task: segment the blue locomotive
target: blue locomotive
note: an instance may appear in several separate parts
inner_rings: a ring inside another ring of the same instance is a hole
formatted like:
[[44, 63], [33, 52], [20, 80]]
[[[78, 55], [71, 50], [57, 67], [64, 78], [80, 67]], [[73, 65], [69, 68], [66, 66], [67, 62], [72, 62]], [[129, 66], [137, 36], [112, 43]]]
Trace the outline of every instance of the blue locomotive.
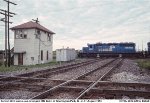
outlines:
[[123, 43], [101, 43], [91, 44], [87, 44], [87, 47], [83, 47], [81, 51], [80, 53], [79, 51], [78, 57], [124, 57], [127, 58], [125, 57], [129, 58], [127, 57], [136, 58], [143, 58], [150, 57], [150, 42], [147, 43], [148, 47], [148, 53], [146, 50], [145, 52], [141, 51], [136, 52], [136, 44], [132, 42], [127, 42]]
[[116, 54], [121, 53], [135, 53], [136, 52], [135, 47], [135, 43], [98, 43], [94, 44], [88, 44], [87, 47], [83, 47], [82, 49], [82, 53], [101, 53], [99, 54], [104, 53], [118, 53]]
[[148, 52], [150, 55], [150, 42], [147, 43], [148, 47]]

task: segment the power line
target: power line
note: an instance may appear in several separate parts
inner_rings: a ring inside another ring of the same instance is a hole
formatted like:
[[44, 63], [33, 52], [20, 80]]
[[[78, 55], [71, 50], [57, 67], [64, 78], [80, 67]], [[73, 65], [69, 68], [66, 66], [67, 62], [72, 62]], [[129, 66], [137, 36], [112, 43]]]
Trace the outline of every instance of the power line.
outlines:
[[[10, 64], [11, 60], [10, 61], [11, 58], [10, 49], [10, 45], [9, 30], [9, 24], [13, 22], [11, 22], [9, 21], [10, 17], [14, 17], [11, 15], [17, 15], [15, 13], [11, 12], [10, 11], [10, 4], [14, 5], [18, 5], [8, 0], [2, 0], [5, 1], [7, 4], [7, 10], [0, 9], [0, 14], [5, 15], [5, 18], [1, 18], [0, 21], [6, 22], [5, 23], [5, 53], [6, 59], [5, 66], [7, 66], [7, 64], [10, 68]], [[7, 52], [7, 44], [8, 46], [8, 53]], [[8, 57], [6, 56], [8, 55]], [[8, 62], [7, 60], [8, 59]]]
[[[9, 12], [11, 14], [16, 15], [16, 13]], [[5, 11], [5, 10], [1, 9], [0, 10], [4, 12], [5, 12]], [[8, 13], [8, 11], [6, 11], [6, 12]]]
[[[6, 20], [6, 16], [5, 18], [1, 18], [0, 21], [7, 22], [8, 22], [11, 24], [14, 22], [9, 22], [10, 21]], [[8, 11], [4, 10], [6, 13], [5, 13], [7, 17], [7, 12]]]
[[[9, 57], [8, 61], [8, 65], [10, 68], [10, 61], [11, 63], [10, 59], [11, 57], [10, 50], [10, 45], [9, 32], [10, 34], [9, 29], [9, 20], [10, 10], [10, 6], [9, 8], [10, 4], [16, 5], [18, 5], [8, 0], [4, 0], [6, 3], [7, 1], [7, 4], [8, 8], [7, 6], [8, 11], [7, 9], [8, 13], [8, 59]], [[11, 14], [12, 14], [12, 13], [11, 12]]]
[[[9, 15], [2, 12], [0, 12], [0, 14], [2, 14], [7, 16]], [[10, 15], [8, 16], [12, 17], [14, 16]]]
[[[5, 62], [5, 68], [7, 65], [7, 57], [8, 59], [7, 54], [8, 54], [7, 51], [7, 28], [8, 30], [7, 25], [7, 21], [8, 23], [7, 19], [7, 15], [8, 17], [9, 15], [8, 16], [6, 10], [2, 11], [4, 12], [5, 18], [1, 18], [0, 22], [1, 21], [5, 22], [5, 57], [6, 61]], [[3, 13], [2, 12], [2, 14], [3, 14]]]

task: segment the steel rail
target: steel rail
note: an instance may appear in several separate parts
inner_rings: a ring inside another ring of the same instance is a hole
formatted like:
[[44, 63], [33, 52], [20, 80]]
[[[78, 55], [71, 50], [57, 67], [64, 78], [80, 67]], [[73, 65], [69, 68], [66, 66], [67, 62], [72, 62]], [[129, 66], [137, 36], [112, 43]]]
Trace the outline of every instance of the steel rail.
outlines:
[[89, 60], [90, 61], [86, 61], [72, 64], [62, 66], [56, 67], [49, 69], [36, 71], [27, 73], [25, 73], [17, 75], [18, 76], [28, 76], [36, 74], [37, 73], [41, 73], [39, 74], [43, 73], [46, 73], [50, 71], [55, 71], [60, 69], [63, 68], [74, 66], [86, 63], [92, 62], [93, 61], [93, 62], [98, 60]]
[[99, 81], [97, 85], [96, 86], [102, 85], [105, 84], [110, 85], [114, 85], [127, 86], [140, 86], [138, 87], [143, 86], [145, 86], [150, 88], [150, 83], [139, 83], [135, 82], [129, 83], [131, 82], [127, 83], [129, 82], [118, 82], [104, 81]]
[[[75, 80], [88, 74], [96, 70], [101, 68], [102, 66], [100, 67], [99, 67], [93, 70], [91, 70], [86, 73], [84, 73], [72, 79], [62, 83], [44, 92], [39, 94], [40, 95], [37, 95], [30, 99], [42, 99], [46, 97], [48, 96], [46, 95], [48, 95], [55, 90], [59, 89], [60, 87], [69, 83]], [[111, 63], [111, 62], [115, 60], [114, 58], [113, 60], [112, 60], [105, 64], [103, 66], [104, 67]]]
[[[124, 95], [134, 98], [132, 97], [139, 96], [144, 97], [148, 99], [150, 98], [149, 93], [150, 93], [149, 88], [150, 88], [150, 84], [148, 83], [138, 83], [134, 82], [136, 83], [117, 82], [103, 81], [99, 81], [97, 85], [103, 85], [101, 86], [110, 85], [108, 86], [113, 85], [115, 87], [122, 86], [126, 88], [125, 90], [121, 88], [122, 89], [115, 88], [117, 89], [104, 88], [104, 89], [97, 87], [96, 86], [91, 89], [90, 93], [89, 93], [84, 97], [82, 98], [86, 99], [87, 98], [92, 99], [98, 99], [96, 98], [91, 97], [91, 98], [89, 96], [89, 95], [93, 96], [93, 95], [97, 96], [101, 95], [99, 96], [104, 96], [108, 99], [109, 97], [109, 100], [111, 96], [111, 98], [120, 99], [122, 98], [120, 97]], [[8, 84], [6, 87], [8, 86], [8, 88], [5, 88], [4, 85], [2, 89], [1, 87], [0, 90], [12, 90], [12, 88], [13, 88], [17, 90], [25, 90], [29, 91], [29, 90], [33, 92], [42, 92], [42, 91], [50, 88], [50, 86], [32, 84], [24, 83], [17, 83], [13, 84], [9, 84], [11, 85]], [[60, 86], [59, 91], [66, 91], [70, 90], [81, 91], [85, 89], [85, 87], [81, 86], [77, 86], [77, 87], [73, 85], [73, 86], [68, 85], [66, 86]], [[93, 82], [82, 80], [75, 80], [70, 83], [81, 84], [81, 83], [84, 84], [91, 83]], [[127, 87], [130, 86], [128, 87], [132, 86], [133, 88], [133, 90], [127, 90], [129, 89], [125, 87]], [[138, 89], [137, 88], [137, 87], [144, 88], [148, 88], [148, 90], [147, 89], [145, 90], [141, 89], [141, 90]], [[61, 81], [59, 80], [51, 80], [54, 81]], [[134, 90], [135, 87], [136, 89], [138, 90]]]
[[[99, 88], [105, 90], [107, 90], [107, 85], [109, 90], [110, 89], [109, 86], [111, 86], [111, 90], [114, 86], [115, 88], [119, 86], [120, 87], [125, 87], [127, 90], [129, 86], [130, 87], [132, 91], [132, 87], [134, 91], [134, 88], [138, 89], [136, 88], [142, 88], [142, 91], [144, 91], [143, 89], [144, 87], [147, 92], [147, 87], [149, 91], [150, 89], [150, 83], [136, 83], [138, 82], [133, 83], [119, 82], [103, 81], [99, 81], [97, 85], [94, 87], [92, 88], [96, 88], [99, 89]], [[79, 88], [86, 89], [80, 84], [84, 84], [87, 85], [93, 83], [93, 81], [77, 80], [75, 80], [73, 81], [68, 84], [66, 85], [68, 86], [62, 86], [59, 88], [69, 88], [67, 89], [72, 88]], [[21, 82], [16, 82], [14, 83], [10, 83], [4, 86], [8, 87], [6, 86], [9, 86], [11, 88], [15, 87], [15, 85], [21, 85], [26, 87], [28, 86], [32, 86], [37, 87], [35, 86], [41, 87], [39, 86], [43, 87], [47, 87], [51, 85], [49, 85], [33, 84]], [[49, 80], [52, 81], [60, 82], [64, 82], [67, 80]], [[1, 84], [0, 85], [0, 89], [2, 89], [1, 87], [5, 87], [3, 86], [5, 85]], [[117, 88], [117, 90], [120, 90], [120, 88]], [[77, 84], [78, 86], [76, 87], [75, 85]], [[103, 88], [104, 86], [104, 89]]]
[[113, 69], [117, 67], [118, 65], [122, 60], [121, 58], [117, 63], [117, 64], [112, 67], [111, 68], [110, 70], [106, 72], [103, 76], [100, 76], [98, 80], [91, 84], [85, 89], [84, 89], [76, 99], [79, 99], [88, 92], [100, 81], [105, 77], [107, 77], [105, 76], [109, 74], [107, 73], [110, 73]]
[[[4, 82], [2, 82], [3, 85], [6, 85], [10, 83], [21, 82], [28, 80], [28, 79], [34, 79], [34, 80], [37, 79], [37, 80], [47, 80], [47, 78], [42, 78], [40, 79], [40, 78], [36, 78], [35, 77], [33, 78], [33, 77], [20, 77], [20, 76], [18, 77], [18, 76], [11, 76], [11, 77], [7, 76], [3, 78], [0, 78], [0, 83], [1, 81], [8, 81], [4, 83]], [[93, 62], [97, 62], [98, 60], [96, 59], [96, 60], [92, 60], [92, 61], [90, 60], [90, 61], [86, 61], [84, 63], [83, 62], [78, 63], [77, 64], [75, 63], [75, 64], [73, 64], [73, 67], [74, 65], [77, 65], [76, 68], [79, 67], [78, 65], [80, 65], [80, 67], [85, 65], [85, 64], [89, 64], [89, 63], [92, 64]], [[55, 70], [51, 72], [56, 73], [54, 72]], [[83, 63], [83, 65], [80, 65], [81, 64]], [[69, 65], [69, 66], [72, 66], [72, 65]], [[56, 70], [58, 72], [59, 70]], [[71, 68], [72, 70], [73, 68]], [[10, 81], [13, 80], [13, 81]], [[18, 80], [18, 79], [20, 79]], [[68, 66], [68, 65], [67, 65]], [[65, 66], [66, 67], [66, 66]], [[68, 68], [69, 69], [69, 68]], [[62, 70], [62, 69], [61, 69]]]
[[[8, 79], [11, 83], [16, 82], [17, 82], [28, 79], [40, 79], [35, 77], [34, 78], [32, 77], [20, 77], [20, 75], [15, 75], [17, 76], [7, 76], [0, 78], [0, 81], [4, 81]], [[78, 67], [78, 65], [82, 66], [83, 65], [79, 65], [83, 63], [84, 64], [83, 67], [85, 64], [89, 64], [89, 63], [97, 61], [98, 60], [91, 60], [93, 61], [88, 61], [82, 62], [75, 64], [73, 64], [74, 68], [76, 67], [74, 66]], [[53, 68], [52, 72], [51, 70], [52, 73], [59, 72], [59, 70], [59, 68], [63, 68], [63, 69], [60, 69], [61, 70], [63, 70], [65, 68], [66, 69], [65, 67], [69, 66], [68, 69], [69, 69], [69, 67], [71, 68], [72, 65], [67, 65], [65, 66], [56, 68]], [[33, 74], [36, 72], [30, 72], [32, 73], [26, 73], [28, 74], [24, 73], [26, 74], [20, 74], [23, 75]], [[15, 79], [19, 79], [21, 80], [17, 80], [11, 81], [11, 79], [15, 78], [13, 79], [17, 78]], [[42, 69], [41, 71], [37, 71], [37, 72], [42, 73], [43, 71]], [[46, 78], [40, 78], [43, 79], [48, 79]], [[48, 70], [43, 70], [46, 71], [50, 71]], [[3, 83], [6, 84], [8, 83]], [[72, 67], [72, 69], [73, 69], [73, 68]], [[56, 69], [56, 70], [55, 71], [55, 69]], [[58, 70], [57, 71], [57, 69], [58, 69]], [[3, 74], [3, 76], [4, 76], [4, 75]]]
[[[103, 96], [104, 96], [105, 99], [122, 99], [122, 96], [128, 96], [132, 98], [130, 99], [135, 99], [136, 96], [143, 97], [145, 98], [143, 99], [150, 99], [150, 91], [136, 90], [127, 90], [111, 89], [101, 89], [97, 88], [93, 87], [95, 88], [91, 88], [90, 93], [88, 93], [90, 96], [89, 98], [87, 94], [85, 97], [82, 98], [87, 99], [99, 99], [97, 98], [92, 98], [91, 96], [95, 95], [96, 96], [100, 96], [98, 95]], [[66, 90], [70, 90], [81, 91], [85, 89], [84, 87], [80, 87], [68, 86], [61, 86], [59, 90], [66, 91]]]
[[[8, 76], [4, 78], [0, 78], [0, 82], [4, 85], [6, 85], [10, 83], [21, 82], [25, 80], [31, 79], [34, 80], [46, 80], [46, 78], [36, 78], [28, 77], [24, 77], [12, 76]], [[18, 81], [18, 79], [19, 79], [19, 80]]]
[[[113, 89], [114, 90], [113, 86], [114, 87], [116, 88], [117, 86], [117, 90], [123, 89], [118, 87], [126, 87], [124, 88], [128, 90], [128, 87], [130, 87], [131, 91], [133, 89], [134, 91], [135, 87], [137, 89], [138, 88], [142, 88], [143, 89], [138, 89], [138, 90], [145, 91], [149, 91], [150, 93], [150, 83], [137, 83], [133, 82], [133, 83], [128, 82], [130, 83], [122, 82], [118, 82], [104, 81], [99, 81], [97, 85], [94, 85], [96, 86], [92, 88], [94, 88], [106, 90], [111, 89], [109, 87], [110, 85], [112, 90]], [[71, 86], [73, 85], [68, 85], [66, 86], [61, 86], [61, 88], [76, 88], [74, 87], [79, 88], [81, 88], [86, 89], [81, 86], [76, 87], [75, 85]], [[94, 82], [82, 81], [84, 82], [78, 81], [74, 81], [75, 84], [80, 83], [92, 83]], [[143, 90], [144, 87], [146, 89]]]
[[98, 70], [99, 69], [101, 69], [105, 67], [115, 61], [117, 59], [114, 59], [108, 63], [105, 64], [107, 65], [101, 65], [103, 66], [96, 68], [98, 69], [95, 69], [92, 71], [78, 78], [79, 79], [92, 73]]
[[59, 72], [60, 73], [65, 72], [69, 70], [70, 70], [84, 66], [88, 64], [89, 65], [95, 62], [98, 62], [96, 61], [91, 61], [89, 62], [88, 62], [77, 65], [70, 67], [63, 68], [58, 70], [51, 71], [50, 73], [46, 73], [38, 75], [35, 77], [40, 77], [50, 75], [50, 74]]
[[51, 88], [52, 86], [47, 85], [49, 86], [41, 85], [34, 84], [22, 83], [12, 83], [14, 84], [10, 83], [6, 85], [1, 85], [0, 83], [0, 91], [11, 90], [26, 90], [30, 91], [28, 90], [35, 92], [43, 91]]
[[[135, 98], [136, 96], [143, 97], [145, 98], [143, 99], [150, 99], [150, 91], [146, 91], [132, 90], [122, 90], [112, 89], [114, 90], [108, 89], [105, 90], [101, 89], [94, 88], [90, 90], [92, 91], [91, 92], [95, 94], [95, 95], [98, 94], [96, 95], [103, 94], [104, 94], [105, 98], [108, 99], [110, 99], [109, 95], [110, 96], [112, 97], [110, 98], [117, 99], [122, 99], [121, 96], [126, 95], [124, 96], [128, 96], [132, 99], [137, 99]], [[107, 97], [108, 94], [108, 98]]]

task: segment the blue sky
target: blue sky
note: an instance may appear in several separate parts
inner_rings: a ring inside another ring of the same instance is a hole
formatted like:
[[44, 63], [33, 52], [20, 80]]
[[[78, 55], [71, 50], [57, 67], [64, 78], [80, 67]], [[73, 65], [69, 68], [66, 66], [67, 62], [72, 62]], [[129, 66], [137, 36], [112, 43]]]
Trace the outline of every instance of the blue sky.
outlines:
[[[150, 0], [9, 0], [17, 3], [17, 6], [10, 5], [11, 11], [18, 14], [12, 18], [13, 24], [11, 24], [11, 27], [25, 22], [30, 21], [38, 17], [40, 21], [40, 24], [46, 27], [56, 33], [54, 36], [54, 50], [59, 48], [66, 47], [80, 49], [88, 43], [107, 42], [135, 42], [138, 49], [138, 47], [142, 50], [142, 42], [143, 40], [144, 49], [147, 48], [147, 44], [150, 40]], [[3, 28], [4, 23], [0, 21], [0, 49], [4, 49], [4, 26]], [[6, 9], [6, 3], [2, 0], [0, 0], [0, 8]], [[11, 32], [11, 47], [13, 47], [13, 32]], [[2, 15], [0, 15], [0, 18], [2, 18]]]

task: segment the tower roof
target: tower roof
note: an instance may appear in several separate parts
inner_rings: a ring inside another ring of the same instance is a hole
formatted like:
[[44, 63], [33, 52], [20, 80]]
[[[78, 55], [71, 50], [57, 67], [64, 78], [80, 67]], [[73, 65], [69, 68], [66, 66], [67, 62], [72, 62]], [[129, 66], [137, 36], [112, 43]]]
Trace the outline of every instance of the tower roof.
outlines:
[[41, 30], [47, 32], [51, 34], [55, 34], [55, 33], [46, 28], [38, 23], [31, 21], [24, 23], [11, 28], [11, 30], [24, 29], [33, 29], [33, 28]]

